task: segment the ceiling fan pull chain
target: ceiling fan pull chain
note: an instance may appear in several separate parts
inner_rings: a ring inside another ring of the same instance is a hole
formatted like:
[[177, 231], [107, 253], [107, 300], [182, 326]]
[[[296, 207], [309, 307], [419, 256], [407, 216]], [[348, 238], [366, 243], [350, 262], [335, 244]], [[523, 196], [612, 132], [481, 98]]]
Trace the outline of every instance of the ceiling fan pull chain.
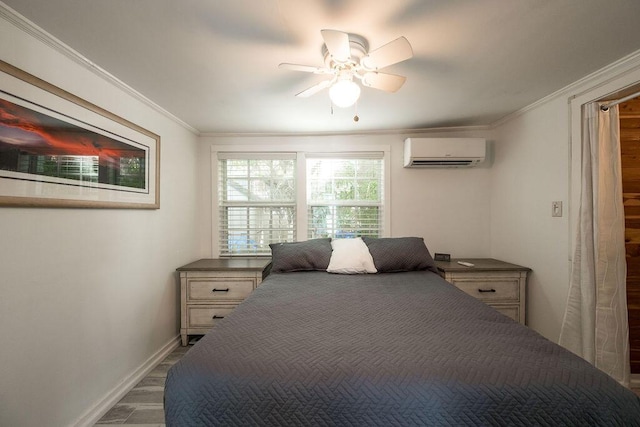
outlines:
[[358, 102], [356, 100], [356, 103], [354, 105], [354, 110], [355, 114], [353, 118], [354, 122], [358, 122], [359, 121], [359, 117], [357, 113]]

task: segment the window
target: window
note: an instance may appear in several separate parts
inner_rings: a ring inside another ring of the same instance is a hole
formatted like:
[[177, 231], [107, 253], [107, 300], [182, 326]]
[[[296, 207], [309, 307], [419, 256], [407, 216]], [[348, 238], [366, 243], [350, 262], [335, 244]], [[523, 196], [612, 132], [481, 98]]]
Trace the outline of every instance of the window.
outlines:
[[373, 154], [368, 157], [364, 152], [353, 156], [339, 155], [340, 157], [323, 157], [315, 158], [311, 155], [307, 156], [306, 166], [307, 184], [308, 238], [331, 237], [340, 238], [362, 236], [379, 237], [382, 233], [383, 193], [383, 161], [380, 155]]
[[354, 152], [325, 154], [298, 152], [293, 153], [217, 152], [218, 224], [213, 224], [217, 234], [217, 247], [220, 256], [239, 256], [270, 255], [269, 243], [325, 237], [350, 237], [361, 236], [382, 237], [384, 233], [386, 211], [384, 191], [385, 178], [385, 152]]
[[281, 241], [293, 241], [296, 233], [296, 206], [295, 159], [294, 155], [261, 154], [243, 154], [219, 153], [218, 169], [219, 173], [218, 187], [220, 218], [220, 255], [249, 255], [270, 254], [269, 243]]

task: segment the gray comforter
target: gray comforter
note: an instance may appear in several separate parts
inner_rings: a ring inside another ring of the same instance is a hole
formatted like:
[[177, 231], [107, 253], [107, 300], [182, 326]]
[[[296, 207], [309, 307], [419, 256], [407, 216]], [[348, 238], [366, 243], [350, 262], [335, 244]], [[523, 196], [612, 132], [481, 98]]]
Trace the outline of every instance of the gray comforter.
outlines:
[[168, 373], [165, 389], [165, 410], [167, 426], [242, 426], [259, 425], [282, 426], [388, 426], [393, 425], [466, 426], [587, 426], [596, 425], [625, 426], [640, 425], [640, 401], [634, 394], [585, 361], [462, 292], [429, 271], [349, 276], [317, 272], [271, 274], [256, 291], [187, 353]]

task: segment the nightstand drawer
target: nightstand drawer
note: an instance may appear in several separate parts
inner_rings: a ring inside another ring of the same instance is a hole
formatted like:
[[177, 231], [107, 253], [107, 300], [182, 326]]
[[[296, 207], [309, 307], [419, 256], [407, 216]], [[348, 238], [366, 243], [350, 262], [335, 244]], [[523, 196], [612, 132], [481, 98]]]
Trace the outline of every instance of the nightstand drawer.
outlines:
[[488, 279], [462, 280], [454, 278], [452, 282], [455, 286], [478, 299], [487, 302], [512, 301], [517, 301], [520, 299], [519, 290], [519, 280], [504, 280]]
[[472, 263], [472, 267], [459, 264], [456, 259], [449, 261], [436, 261], [436, 265], [442, 277], [447, 281], [466, 293], [483, 302], [493, 307], [502, 313], [520, 323], [525, 325], [526, 313], [526, 281], [530, 269], [525, 267], [490, 258], [471, 258], [463, 261]]
[[191, 306], [187, 308], [187, 327], [192, 328], [210, 328], [215, 325], [216, 322], [222, 319], [230, 313], [236, 306], [226, 306], [222, 307], [210, 306]]
[[520, 316], [520, 310], [518, 305], [507, 305], [503, 306], [499, 305], [492, 305], [493, 309], [494, 308], [501, 313], [507, 316], [516, 321], [520, 321], [521, 317]]
[[198, 278], [196, 279], [189, 279], [187, 285], [187, 301], [216, 301], [243, 300], [255, 289], [257, 280], [249, 278], [231, 279], [233, 278], [222, 278], [218, 279], [210, 278]]

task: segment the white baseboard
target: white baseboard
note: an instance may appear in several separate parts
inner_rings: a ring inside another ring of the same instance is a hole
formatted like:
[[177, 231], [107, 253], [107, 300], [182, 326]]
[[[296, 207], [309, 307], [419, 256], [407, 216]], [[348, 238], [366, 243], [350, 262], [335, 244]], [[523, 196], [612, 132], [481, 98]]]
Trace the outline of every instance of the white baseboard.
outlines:
[[165, 358], [176, 348], [180, 345], [180, 335], [171, 340], [144, 362], [134, 371], [126, 377], [115, 387], [107, 393], [103, 398], [98, 401], [72, 425], [76, 427], [87, 427], [92, 426], [132, 389], [141, 380], [150, 372]]

